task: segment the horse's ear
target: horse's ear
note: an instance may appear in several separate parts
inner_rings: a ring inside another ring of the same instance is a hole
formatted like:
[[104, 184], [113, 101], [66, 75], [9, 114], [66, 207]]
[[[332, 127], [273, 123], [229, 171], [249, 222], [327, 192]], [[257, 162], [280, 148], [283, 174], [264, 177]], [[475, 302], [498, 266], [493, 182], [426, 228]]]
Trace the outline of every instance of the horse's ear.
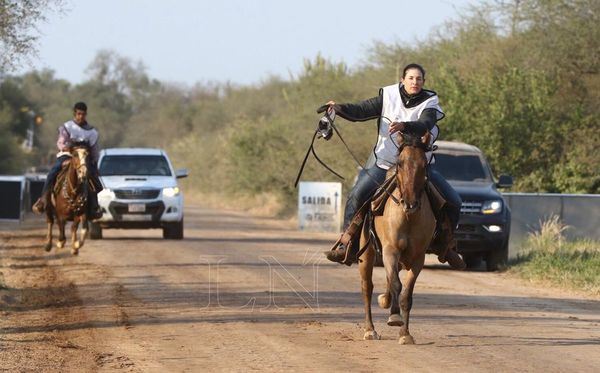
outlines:
[[421, 140], [424, 145], [429, 145], [429, 142], [431, 137], [431, 133], [428, 131], [427, 131], [424, 136], [422, 136]]

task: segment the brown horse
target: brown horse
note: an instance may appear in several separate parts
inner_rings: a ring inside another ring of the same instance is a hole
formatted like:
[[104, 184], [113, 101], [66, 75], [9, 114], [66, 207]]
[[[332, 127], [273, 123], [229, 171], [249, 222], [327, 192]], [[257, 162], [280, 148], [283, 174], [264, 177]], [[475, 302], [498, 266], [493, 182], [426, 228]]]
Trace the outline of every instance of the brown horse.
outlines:
[[[387, 280], [386, 292], [378, 296], [378, 302], [381, 308], [391, 308], [387, 323], [391, 326], [401, 326], [399, 344], [414, 344], [414, 340], [408, 329], [413, 292], [416, 280], [424, 264], [426, 250], [430, 244], [434, 233], [436, 224], [434, 214], [425, 192], [427, 159], [425, 154], [429, 147], [430, 134], [428, 132], [423, 138], [403, 134], [397, 138], [402, 138], [399, 148], [397, 167], [388, 170], [388, 177], [396, 177], [398, 186], [392, 194], [400, 204], [396, 204], [392, 197], [387, 200], [383, 215], [374, 217], [374, 229], [381, 243], [384, 264]], [[359, 267], [362, 283], [362, 293], [365, 306], [365, 330], [364, 339], [380, 339], [373, 325], [371, 311], [371, 301], [373, 289], [372, 274], [375, 256], [374, 242], [370, 240]], [[404, 282], [404, 289], [399, 277], [399, 271], [403, 268], [407, 271]], [[361, 241], [361, 248], [368, 242], [364, 229]]]
[[[71, 239], [72, 243], [71, 252], [73, 255], [77, 255], [80, 248], [83, 246], [88, 226], [87, 218], [86, 214], [87, 210], [88, 178], [87, 157], [89, 153], [89, 149], [87, 145], [81, 144], [76, 144], [71, 147], [70, 153], [72, 157], [67, 161], [68, 165], [62, 169], [57, 178], [56, 185], [53, 189], [52, 198], [46, 209], [47, 231], [45, 250], [50, 251], [52, 247], [52, 229], [55, 218], [58, 225], [59, 233], [57, 248], [63, 248], [66, 242], [65, 227], [67, 221], [72, 221], [71, 230]], [[77, 230], [81, 222], [82, 228], [80, 234], [80, 239], [77, 241]]]

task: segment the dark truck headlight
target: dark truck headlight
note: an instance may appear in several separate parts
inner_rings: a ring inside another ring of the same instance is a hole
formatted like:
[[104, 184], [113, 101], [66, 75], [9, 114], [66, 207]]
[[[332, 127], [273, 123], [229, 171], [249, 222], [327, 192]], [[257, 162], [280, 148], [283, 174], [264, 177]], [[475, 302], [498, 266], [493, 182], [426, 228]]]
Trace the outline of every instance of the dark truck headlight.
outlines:
[[484, 215], [497, 214], [502, 212], [503, 202], [502, 200], [488, 200], [483, 202], [481, 209], [481, 211]]

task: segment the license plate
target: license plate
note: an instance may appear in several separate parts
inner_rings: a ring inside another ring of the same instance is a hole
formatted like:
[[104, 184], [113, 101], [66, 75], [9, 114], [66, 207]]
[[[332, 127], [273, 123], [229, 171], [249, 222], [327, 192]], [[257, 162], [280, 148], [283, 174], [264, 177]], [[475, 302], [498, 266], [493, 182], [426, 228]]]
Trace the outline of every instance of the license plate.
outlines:
[[148, 221], [152, 220], [152, 215], [148, 214], [122, 214], [121, 217], [123, 221]]
[[128, 207], [128, 212], [132, 213], [136, 213], [145, 212], [146, 210], [146, 205], [144, 204], [129, 204]]

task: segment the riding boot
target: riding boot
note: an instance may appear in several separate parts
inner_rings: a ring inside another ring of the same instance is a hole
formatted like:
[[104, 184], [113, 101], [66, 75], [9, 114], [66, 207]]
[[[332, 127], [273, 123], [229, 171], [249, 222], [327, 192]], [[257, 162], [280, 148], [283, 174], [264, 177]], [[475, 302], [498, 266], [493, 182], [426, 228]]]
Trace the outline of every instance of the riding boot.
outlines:
[[438, 255], [438, 260], [442, 263], [448, 262], [448, 263], [453, 269], [462, 270], [466, 269], [466, 264], [456, 251], [456, 241], [454, 238], [454, 232], [446, 225], [441, 230], [431, 246], [433, 252]]
[[351, 237], [345, 232], [335, 243], [330, 250], [324, 252], [328, 260], [349, 266], [353, 264], [358, 262], [357, 256], [359, 249], [359, 234], [358, 237]]
[[43, 193], [34, 204], [32, 207], [32, 211], [37, 214], [42, 214], [46, 209], [50, 202], [50, 191], [46, 191], [48, 192]]
[[341, 236], [334, 244], [330, 250], [324, 252], [328, 260], [350, 266], [358, 261], [357, 255], [359, 251], [359, 243], [362, 224], [365, 216], [366, 208], [361, 208], [353, 218], [349, 226]]
[[103, 213], [100, 208], [98, 203], [97, 194], [94, 192], [90, 191], [88, 197], [88, 211], [87, 215], [89, 220], [95, 220], [100, 219], [103, 215]]

